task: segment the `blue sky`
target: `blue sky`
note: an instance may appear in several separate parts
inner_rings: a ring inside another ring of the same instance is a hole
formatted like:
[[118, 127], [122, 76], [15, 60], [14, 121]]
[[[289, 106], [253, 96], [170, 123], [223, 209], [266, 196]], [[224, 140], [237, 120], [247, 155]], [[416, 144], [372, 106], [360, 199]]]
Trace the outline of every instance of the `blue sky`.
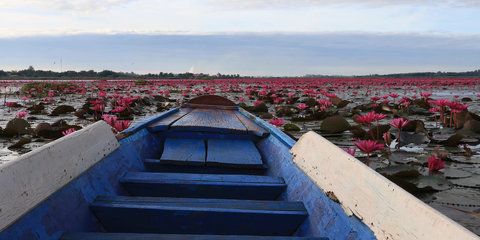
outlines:
[[147, 72], [185, 72], [191, 70], [208, 73], [234, 73], [263, 76], [267, 75], [340, 74], [350, 75], [359, 74], [428, 71], [462, 71], [479, 69], [480, 55], [480, 1], [466, 0], [295, 0], [183, 0], [169, 1], [147, 0], [25, 0], [19, 1], [0, 2], [0, 51], [3, 55], [0, 59], [0, 69], [13, 70], [23, 69], [31, 65], [39, 69], [61, 70], [58, 62], [62, 59], [64, 69], [80, 70], [84, 69]]

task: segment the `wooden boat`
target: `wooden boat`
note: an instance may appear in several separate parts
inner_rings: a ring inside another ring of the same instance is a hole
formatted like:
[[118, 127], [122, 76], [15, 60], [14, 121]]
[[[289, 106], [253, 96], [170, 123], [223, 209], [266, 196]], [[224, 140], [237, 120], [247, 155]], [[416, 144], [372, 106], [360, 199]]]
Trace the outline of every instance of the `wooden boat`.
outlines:
[[478, 239], [475, 235], [418, 200], [315, 133], [309, 132], [296, 142], [279, 130], [240, 108], [227, 99], [215, 96], [197, 97], [181, 107], [150, 118], [115, 136], [105, 121], [98, 122], [28, 153], [0, 167], [0, 239], [60, 239], [64, 240], [93, 239], [275, 239]]

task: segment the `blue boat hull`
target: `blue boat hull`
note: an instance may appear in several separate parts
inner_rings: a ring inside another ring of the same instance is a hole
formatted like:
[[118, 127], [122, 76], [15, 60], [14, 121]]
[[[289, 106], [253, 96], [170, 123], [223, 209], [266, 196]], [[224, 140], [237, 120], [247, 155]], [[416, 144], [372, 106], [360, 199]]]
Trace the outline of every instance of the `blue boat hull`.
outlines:
[[[119, 140], [120, 147], [102, 160], [47, 198], [27, 213], [0, 232], [0, 239], [58, 239], [71, 233], [80, 232], [104, 232], [110, 229], [99, 221], [99, 211], [95, 212], [92, 206], [99, 196], [129, 196], [130, 194], [122, 183], [122, 179], [127, 173], [148, 171], [144, 160], [149, 159], [156, 159], [164, 153], [165, 139], [170, 138], [182, 138], [206, 140], [211, 139], [228, 139], [234, 141], [249, 141], [253, 142], [261, 156], [264, 166], [259, 167], [253, 163], [247, 167], [256, 168], [259, 174], [283, 178], [286, 186], [276, 201], [291, 201], [302, 202], [308, 216], [297, 216], [295, 221], [300, 221], [297, 228], [288, 230], [290, 235], [302, 237], [325, 237], [331, 239], [375, 239], [374, 235], [368, 227], [355, 217], [350, 217], [345, 214], [340, 205], [329, 198], [300, 170], [292, 163], [292, 156], [289, 151], [296, 142], [278, 129], [266, 123], [262, 120], [242, 110], [238, 110], [235, 114], [240, 114], [268, 133], [239, 134], [228, 132], [190, 131], [191, 129], [175, 132], [153, 132], [148, 127], [178, 113], [180, 109], [174, 109], [157, 116], [147, 119], [117, 136]], [[283, 220], [278, 221], [264, 215], [258, 215], [266, 218], [261, 223], [265, 229], [275, 229]], [[241, 169], [219, 167], [229, 174], [242, 174]], [[219, 219], [215, 213], [210, 213], [210, 218]], [[102, 214], [109, 214], [108, 209], [102, 208]], [[220, 234], [228, 234], [229, 230], [224, 230]], [[198, 230], [194, 229], [190, 234], [196, 234]], [[158, 208], [160, 212], [163, 206], [159, 203]], [[186, 166], [192, 163], [188, 160]], [[122, 230], [113, 227], [115, 231]], [[285, 235], [286, 231], [278, 234]], [[240, 221], [238, 228], [242, 228]], [[258, 232], [263, 235], [260, 228]], [[190, 167], [195, 170], [195, 165]], [[122, 217], [128, 217], [128, 213]]]

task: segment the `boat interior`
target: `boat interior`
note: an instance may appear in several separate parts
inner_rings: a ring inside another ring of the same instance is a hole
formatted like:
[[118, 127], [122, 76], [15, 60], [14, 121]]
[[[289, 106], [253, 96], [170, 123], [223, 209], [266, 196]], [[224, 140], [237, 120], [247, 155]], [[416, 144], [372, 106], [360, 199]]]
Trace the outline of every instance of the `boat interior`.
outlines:
[[193, 99], [182, 106], [146, 120], [117, 135], [120, 147], [43, 201], [0, 233], [0, 239], [60, 239], [64, 240], [97, 239], [312, 239], [374, 239], [373, 235], [369, 228], [354, 217], [347, 216], [338, 204], [324, 193], [301, 171], [294, 164], [289, 150], [296, 143], [279, 130], [238, 107], [228, 99], [215, 96], [205, 96]]

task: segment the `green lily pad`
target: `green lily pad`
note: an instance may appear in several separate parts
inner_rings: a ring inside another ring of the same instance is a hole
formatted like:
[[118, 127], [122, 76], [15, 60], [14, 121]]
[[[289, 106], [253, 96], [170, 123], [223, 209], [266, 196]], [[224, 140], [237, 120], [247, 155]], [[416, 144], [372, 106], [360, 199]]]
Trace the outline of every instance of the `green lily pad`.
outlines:
[[441, 176], [424, 176], [422, 175], [415, 178], [411, 178], [407, 180], [416, 186], [417, 190], [417, 191], [421, 192], [436, 191], [442, 191], [450, 189], [452, 187], [449, 181], [448, 181], [444, 178]]
[[388, 178], [393, 177], [416, 177], [420, 175], [419, 171], [413, 167], [406, 165], [393, 165], [395, 166], [390, 166], [382, 168], [376, 169], [377, 172]]
[[480, 157], [479, 155], [475, 155], [470, 157], [460, 156], [452, 156], [451, 159], [452, 161], [456, 162], [472, 164], [480, 164]]
[[476, 167], [478, 168], [474, 167], [465, 167], [467, 168], [463, 168], [463, 170], [473, 173], [478, 174], [480, 175], [480, 168]]
[[479, 198], [480, 200], [480, 191], [475, 189], [463, 188], [453, 188], [448, 190], [436, 193], [435, 193], [433, 202], [441, 203], [445, 204], [465, 206], [471, 206], [480, 205]]
[[445, 168], [447, 169], [443, 169], [444, 176], [447, 178], [463, 178], [470, 177], [473, 175], [469, 172], [454, 168]]
[[391, 153], [389, 157], [389, 160], [393, 162], [403, 164], [407, 164], [413, 162], [418, 162], [418, 161], [415, 157], [420, 154], [416, 153], [403, 151], [395, 151]]
[[473, 175], [473, 176], [466, 178], [456, 179], [452, 179], [451, 182], [456, 185], [466, 187], [476, 188], [480, 188], [480, 175]]

